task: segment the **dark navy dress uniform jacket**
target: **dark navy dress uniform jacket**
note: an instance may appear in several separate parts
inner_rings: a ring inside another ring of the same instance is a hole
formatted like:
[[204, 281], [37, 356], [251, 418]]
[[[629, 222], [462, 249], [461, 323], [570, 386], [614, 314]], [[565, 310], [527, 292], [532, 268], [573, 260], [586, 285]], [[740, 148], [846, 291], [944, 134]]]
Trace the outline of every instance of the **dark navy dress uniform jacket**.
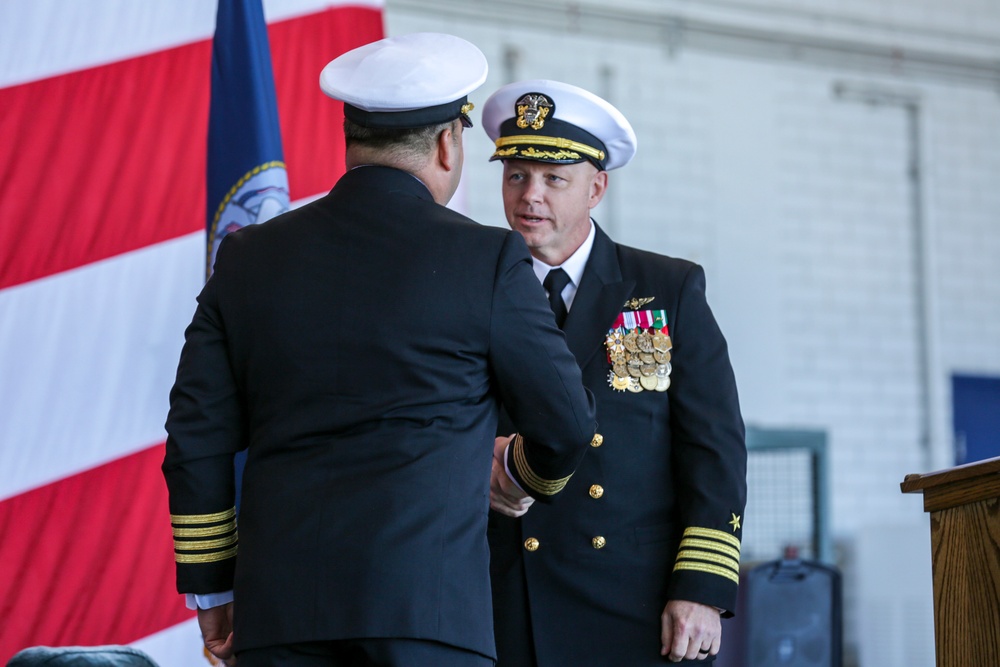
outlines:
[[[534, 505], [522, 519], [514, 520], [491, 513], [489, 529], [501, 667], [516, 667], [504, 662], [506, 637], [516, 633], [525, 598], [530, 604], [531, 634], [539, 667], [586, 664], [600, 666], [665, 664], [660, 652], [660, 616], [668, 599], [684, 599], [733, 611], [737, 593], [739, 549], [746, 490], [746, 449], [735, 381], [724, 339], [706, 301], [704, 272], [698, 265], [616, 244], [598, 227], [591, 255], [563, 329], [597, 403], [598, 430], [604, 442], [590, 450], [564, 491], [551, 506]], [[665, 310], [672, 340], [670, 386], [667, 391], [619, 392], [609, 385], [610, 364], [604, 342], [614, 320], [632, 297], [654, 299], [641, 309]], [[515, 427], [505, 419], [501, 433]]]
[[[364, 167], [349, 171], [325, 198], [226, 237], [186, 335], [167, 422], [168, 440], [164, 465], [176, 545], [179, 592], [206, 593], [234, 589], [236, 650], [286, 643], [368, 637], [400, 637], [433, 640], [494, 656], [486, 532], [490, 468], [500, 400], [518, 418], [525, 441], [521, 467], [512, 472], [533, 493], [532, 481], [558, 480], [571, 474], [594, 434], [593, 405], [531, 268], [527, 249], [520, 235], [480, 225], [433, 202], [428, 190], [411, 175], [390, 168]], [[233, 527], [233, 453], [248, 446], [236, 545]]]

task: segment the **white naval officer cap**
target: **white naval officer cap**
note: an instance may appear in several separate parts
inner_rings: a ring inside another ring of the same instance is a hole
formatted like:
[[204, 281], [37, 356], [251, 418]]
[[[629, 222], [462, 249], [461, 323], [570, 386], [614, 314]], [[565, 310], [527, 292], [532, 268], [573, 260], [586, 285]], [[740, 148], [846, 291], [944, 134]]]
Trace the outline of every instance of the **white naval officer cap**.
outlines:
[[540, 79], [521, 81], [503, 86], [488, 98], [483, 109], [483, 128], [497, 148], [489, 160], [522, 159], [565, 164], [589, 161], [601, 170], [611, 170], [625, 165], [635, 156], [637, 141], [633, 128], [621, 112], [605, 100], [581, 88], [561, 82]]
[[326, 65], [320, 75], [320, 87], [325, 94], [334, 99], [343, 101], [345, 117], [362, 127], [405, 129], [440, 124], [460, 118], [467, 127], [472, 126], [468, 114], [475, 106], [466, 97], [486, 80], [488, 69], [486, 58], [476, 46], [456, 36], [440, 33], [414, 33], [383, 39], [348, 51]]

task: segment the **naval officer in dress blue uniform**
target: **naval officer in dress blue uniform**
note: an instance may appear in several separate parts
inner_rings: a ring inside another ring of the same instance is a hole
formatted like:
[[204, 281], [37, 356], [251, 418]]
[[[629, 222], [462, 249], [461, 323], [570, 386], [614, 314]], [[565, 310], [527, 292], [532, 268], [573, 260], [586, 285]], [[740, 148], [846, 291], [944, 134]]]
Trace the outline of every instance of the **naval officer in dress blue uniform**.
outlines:
[[[259, 225], [228, 235], [220, 248], [213, 276], [200, 293], [170, 397], [164, 470], [174, 534], [178, 589], [195, 603], [207, 648], [230, 664], [267, 665], [487, 666], [495, 658], [486, 533], [492, 471], [503, 475], [509, 503], [531, 496], [544, 504], [563, 489], [595, 434], [594, 403], [531, 269], [531, 258], [521, 235], [480, 225], [444, 207], [458, 185], [463, 159], [462, 129], [471, 125], [469, 95], [486, 80], [487, 62], [477, 47], [451, 35], [424, 33], [390, 38], [358, 48], [330, 62], [319, 77], [323, 92], [344, 104], [348, 170], [327, 196]], [[521, 426], [518, 435], [494, 463], [494, 442], [500, 401]], [[234, 503], [233, 454], [248, 446], [237, 531]]]
[[[636, 135], [625, 117], [608, 102], [580, 88], [555, 81], [537, 80], [510, 84], [493, 93], [484, 107], [483, 126], [496, 148], [491, 160], [502, 162], [502, 196], [509, 226], [524, 236], [533, 256], [534, 267], [597, 404], [599, 436], [557, 502], [547, 506], [494, 499], [494, 507], [508, 514], [526, 513], [516, 520], [491, 512], [489, 529], [499, 667], [638, 666], [713, 659], [721, 638], [720, 615], [735, 609], [746, 484], [746, 450], [735, 382], [724, 339], [706, 301], [704, 272], [699, 265], [614, 243], [589, 216], [609, 188], [609, 171], [626, 166], [636, 151]], [[514, 427], [505, 420], [499, 434], [509, 434]]]

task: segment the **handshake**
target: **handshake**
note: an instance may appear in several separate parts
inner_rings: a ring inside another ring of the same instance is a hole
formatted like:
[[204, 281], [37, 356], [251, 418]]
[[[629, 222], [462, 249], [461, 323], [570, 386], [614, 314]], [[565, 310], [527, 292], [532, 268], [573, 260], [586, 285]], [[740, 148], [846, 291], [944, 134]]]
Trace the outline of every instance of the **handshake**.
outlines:
[[533, 503], [534, 499], [524, 492], [508, 475], [505, 464], [505, 452], [514, 435], [504, 437], [497, 437], [495, 441], [490, 484], [490, 505], [493, 510], [507, 516], [516, 518], [525, 514]]

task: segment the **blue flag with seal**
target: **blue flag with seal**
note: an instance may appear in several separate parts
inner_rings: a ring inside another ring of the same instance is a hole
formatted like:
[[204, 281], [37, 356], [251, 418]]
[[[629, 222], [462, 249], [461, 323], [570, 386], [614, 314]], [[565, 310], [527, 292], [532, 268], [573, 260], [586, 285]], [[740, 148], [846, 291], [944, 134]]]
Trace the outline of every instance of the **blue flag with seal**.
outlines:
[[[219, 245], [227, 234], [251, 224], [261, 223], [289, 209], [290, 201], [288, 182], [283, 154], [268, 36], [261, 0], [219, 0], [213, 45], [207, 161], [207, 234], [206, 279], [211, 276]], [[245, 450], [237, 453], [234, 460], [237, 512], [240, 507], [243, 471], [247, 454]]]
[[289, 209], [289, 187], [283, 155], [267, 29], [261, 0], [219, 0], [216, 27], [213, 43], [207, 162], [207, 242], [206, 277], [211, 275], [219, 244], [227, 234], [245, 226], [263, 222]]

